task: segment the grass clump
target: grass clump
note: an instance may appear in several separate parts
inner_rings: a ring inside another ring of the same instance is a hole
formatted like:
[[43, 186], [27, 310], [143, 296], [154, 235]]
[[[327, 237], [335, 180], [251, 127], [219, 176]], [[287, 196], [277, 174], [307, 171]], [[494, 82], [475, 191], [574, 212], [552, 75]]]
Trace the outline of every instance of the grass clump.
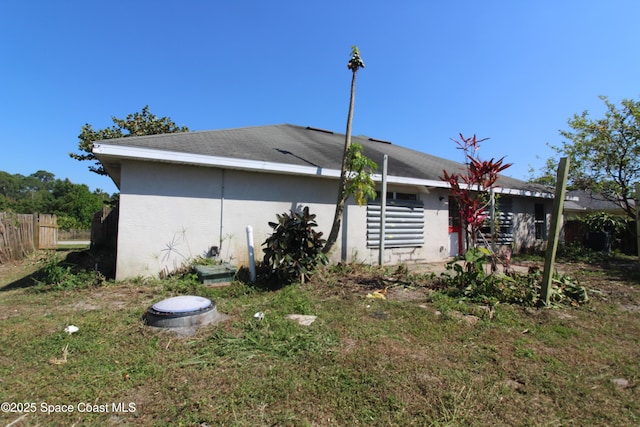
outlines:
[[76, 265], [63, 260], [54, 252], [50, 252], [45, 254], [38, 262], [39, 268], [38, 272], [32, 278], [36, 285], [33, 290], [37, 292], [54, 291], [81, 289], [89, 287], [100, 286], [105, 283], [105, 276], [96, 270], [85, 270], [80, 268]]

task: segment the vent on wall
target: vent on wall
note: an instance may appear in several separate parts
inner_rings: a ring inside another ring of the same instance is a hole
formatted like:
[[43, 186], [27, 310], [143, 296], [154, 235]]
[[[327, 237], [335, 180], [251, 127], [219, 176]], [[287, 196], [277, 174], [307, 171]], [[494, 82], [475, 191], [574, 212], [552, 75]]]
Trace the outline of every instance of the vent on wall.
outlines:
[[[389, 248], [398, 247], [420, 247], [424, 245], [424, 210], [423, 203], [419, 201], [401, 200], [392, 200], [387, 202], [385, 222], [385, 247]], [[379, 247], [380, 235], [380, 228], [381, 206], [380, 201], [367, 204], [367, 248], [375, 248]]]

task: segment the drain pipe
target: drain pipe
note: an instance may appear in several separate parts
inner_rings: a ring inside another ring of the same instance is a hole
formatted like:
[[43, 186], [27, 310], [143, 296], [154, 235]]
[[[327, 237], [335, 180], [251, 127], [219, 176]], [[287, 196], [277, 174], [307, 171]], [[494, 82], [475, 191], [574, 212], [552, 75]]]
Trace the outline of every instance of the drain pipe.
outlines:
[[252, 226], [247, 226], [246, 229], [248, 249], [248, 253], [250, 276], [250, 280], [253, 282], [257, 281], [256, 280], [255, 255], [254, 253], [253, 230]]

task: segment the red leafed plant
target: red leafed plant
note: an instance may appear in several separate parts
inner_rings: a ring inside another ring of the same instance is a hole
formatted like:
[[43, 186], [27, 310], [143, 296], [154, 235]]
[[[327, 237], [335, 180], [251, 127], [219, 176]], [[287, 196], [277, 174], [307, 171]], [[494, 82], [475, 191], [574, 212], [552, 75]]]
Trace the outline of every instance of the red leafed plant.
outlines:
[[487, 209], [490, 204], [490, 198], [487, 192], [495, 183], [500, 173], [512, 165], [504, 162], [504, 157], [497, 160], [480, 160], [477, 153], [481, 143], [489, 138], [478, 140], [476, 135], [466, 138], [460, 133], [459, 140], [452, 140], [464, 151], [466, 159], [466, 171], [449, 173], [444, 169], [442, 180], [450, 184], [452, 196], [458, 203], [462, 225], [466, 233], [468, 247], [475, 247], [477, 235], [484, 221], [488, 216]]

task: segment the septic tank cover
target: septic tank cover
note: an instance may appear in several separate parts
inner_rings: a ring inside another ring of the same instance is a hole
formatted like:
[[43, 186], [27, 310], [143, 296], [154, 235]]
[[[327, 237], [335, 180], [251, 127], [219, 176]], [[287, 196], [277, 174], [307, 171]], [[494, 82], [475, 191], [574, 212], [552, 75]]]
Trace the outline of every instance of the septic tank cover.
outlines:
[[177, 296], [163, 300], [153, 305], [152, 309], [161, 313], [184, 313], [201, 311], [211, 306], [211, 300], [203, 297], [195, 296]]

